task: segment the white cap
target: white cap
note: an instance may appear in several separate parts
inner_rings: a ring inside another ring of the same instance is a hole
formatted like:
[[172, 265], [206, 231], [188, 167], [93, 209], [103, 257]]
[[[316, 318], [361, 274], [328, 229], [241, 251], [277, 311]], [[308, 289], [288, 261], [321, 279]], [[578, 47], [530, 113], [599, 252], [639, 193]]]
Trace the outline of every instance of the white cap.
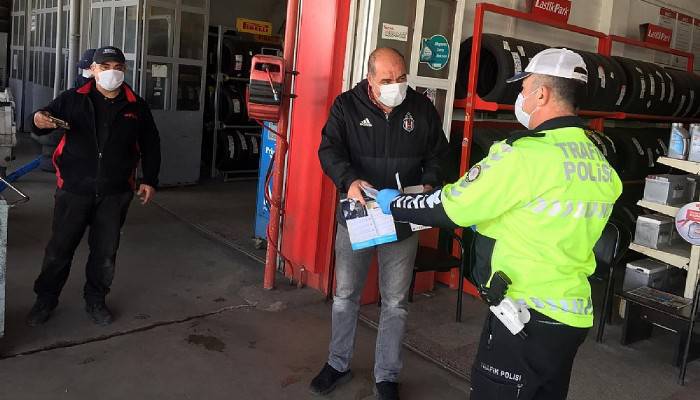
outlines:
[[540, 52], [533, 57], [523, 72], [517, 74], [506, 81], [509, 83], [515, 82], [525, 78], [532, 74], [539, 74], [577, 80], [587, 84], [587, 70], [586, 65], [582, 57], [573, 51], [563, 48], [550, 48]]

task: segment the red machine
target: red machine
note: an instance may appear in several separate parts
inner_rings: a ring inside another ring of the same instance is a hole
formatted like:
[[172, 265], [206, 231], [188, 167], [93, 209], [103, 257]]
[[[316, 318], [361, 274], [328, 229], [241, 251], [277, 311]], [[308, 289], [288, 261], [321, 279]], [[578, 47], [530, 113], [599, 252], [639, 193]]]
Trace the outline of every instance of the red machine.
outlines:
[[246, 96], [248, 114], [250, 118], [265, 121], [271, 121], [278, 122], [280, 118], [281, 112], [282, 96], [284, 87], [285, 74], [284, 59], [280, 57], [269, 56], [265, 55], [255, 55], [252, 60], [249, 89]]

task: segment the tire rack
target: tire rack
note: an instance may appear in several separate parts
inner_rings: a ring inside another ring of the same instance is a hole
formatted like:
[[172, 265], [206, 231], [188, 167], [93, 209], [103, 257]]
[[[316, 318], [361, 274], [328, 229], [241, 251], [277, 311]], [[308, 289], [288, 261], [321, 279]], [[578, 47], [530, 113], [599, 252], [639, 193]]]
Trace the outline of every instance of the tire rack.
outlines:
[[[694, 58], [693, 54], [670, 48], [663, 47], [629, 38], [615, 35], [609, 35], [593, 30], [578, 26], [546, 19], [524, 12], [488, 3], [477, 3], [475, 9], [471, 52], [466, 97], [455, 101], [453, 107], [464, 110], [464, 121], [461, 156], [460, 161], [460, 176], [465, 174], [469, 164], [472, 140], [475, 124], [493, 125], [493, 121], [476, 119], [475, 112], [513, 111], [513, 105], [484, 101], [477, 95], [477, 87], [482, 35], [484, 27], [484, 14], [488, 12], [531, 22], [595, 38], [598, 40], [597, 53], [604, 56], [610, 56], [615, 42], [671, 54], [687, 58], [687, 71], [693, 73]], [[655, 122], [667, 122], [700, 123], [700, 119], [684, 118], [614, 112], [580, 110], [578, 115], [591, 118], [590, 124], [593, 129], [603, 131], [605, 120], [633, 120]], [[694, 279], [697, 279], [698, 271], [700, 267], [700, 247], [693, 251], [699, 254], [691, 261], [688, 257], [688, 262], [695, 265], [688, 270], [694, 270]], [[459, 277], [452, 273], [448, 282], [451, 288], [456, 288]], [[469, 282], [464, 285], [466, 291], [476, 296], [478, 292]], [[693, 298], [693, 290], [687, 288], [695, 285], [686, 284], [685, 297]]]
[[[257, 179], [258, 169], [226, 171], [218, 170], [216, 166], [216, 158], [218, 134], [220, 130], [228, 128], [251, 129], [262, 129], [257, 124], [241, 125], [226, 125], [220, 121], [219, 99], [220, 100], [222, 86], [224, 82], [224, 78], [221, 64], [223, 48], [223, 41], [226, 31], [232, 31], [236, 29], [219, 25], [216, 35], [210, 32], [209, 35], [217, 37], [216, 62], [216, 80], [214, 100], [214, 123], [212, 132], [212, 153], [211, 178], [215, 178], [219, 173], [223, 173], [223, 178], [225, 182], [231, 181]], [[228, 78], [229, 80], [242, 81], [246, 82], [250, 79], [244, 78]]]

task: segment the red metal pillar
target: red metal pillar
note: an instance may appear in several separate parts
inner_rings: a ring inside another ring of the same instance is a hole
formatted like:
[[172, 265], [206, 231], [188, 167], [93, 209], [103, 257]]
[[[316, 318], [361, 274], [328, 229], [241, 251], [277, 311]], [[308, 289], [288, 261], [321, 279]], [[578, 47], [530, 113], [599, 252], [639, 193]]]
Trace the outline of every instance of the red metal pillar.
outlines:
[[[272, 200], [270, 206], [270, 217], [268, 231], [268, 242], [264, 275], [264, 289], [274, 289], [275, 275], [280, 244], [280, 226], [282, 217], [280, 208], [282, 201], [282, 196], [285, 173], [285, 159], [287, 151], [287, 141], [278, 136], [276, 146], [273, 175]], [[299, 0], [288, 0], [283, 55], [288, 73], [285, 80], [283, 99], [283, 107], [278, 127], [278, 131], [282, 136], [287, 137], [287, 130], [288, 126], [292, 75], [294, 64], [299, 7]]]

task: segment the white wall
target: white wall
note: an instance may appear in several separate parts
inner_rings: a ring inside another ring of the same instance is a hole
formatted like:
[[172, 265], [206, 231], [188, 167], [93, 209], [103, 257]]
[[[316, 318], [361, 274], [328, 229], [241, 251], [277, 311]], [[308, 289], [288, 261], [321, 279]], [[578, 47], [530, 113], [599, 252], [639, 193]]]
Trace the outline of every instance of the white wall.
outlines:
[[[568, 23], [603, 32], [639, 39], [639, 25], [646, 22], [658, 23], [660, 7], [666, 7], [695, 17], [700, 18], [700, 0], [572, 0], [572, 12]], [[580, 35], [547, 27], [541, 25], [489, 13], [485, 19], [484, 28], [485, 32], [497, 33], [555, 46], [562, 46], [591, 51], [595, 51], [597, 44], [595, 39]], [[526, 12], [526, 0], [466, 0], [465, 21], [463, 27], [463, 39], [472, 36], [475, 4], [480, 1], [485, 1]], [[652, 51], [616, 44], [613, 54], [639, 59], [652, 60], [654, 55]], [[700, 59], [695, 64], [700, 68]]]
[[235, 27], [237, 17], [267, 21], [272, 23], [273, 27], [273, 33], [284, 35], [282, 30], [286, 14], [286, 0], [210, 0], [210, 25], [221, 25], [229, 27]]

